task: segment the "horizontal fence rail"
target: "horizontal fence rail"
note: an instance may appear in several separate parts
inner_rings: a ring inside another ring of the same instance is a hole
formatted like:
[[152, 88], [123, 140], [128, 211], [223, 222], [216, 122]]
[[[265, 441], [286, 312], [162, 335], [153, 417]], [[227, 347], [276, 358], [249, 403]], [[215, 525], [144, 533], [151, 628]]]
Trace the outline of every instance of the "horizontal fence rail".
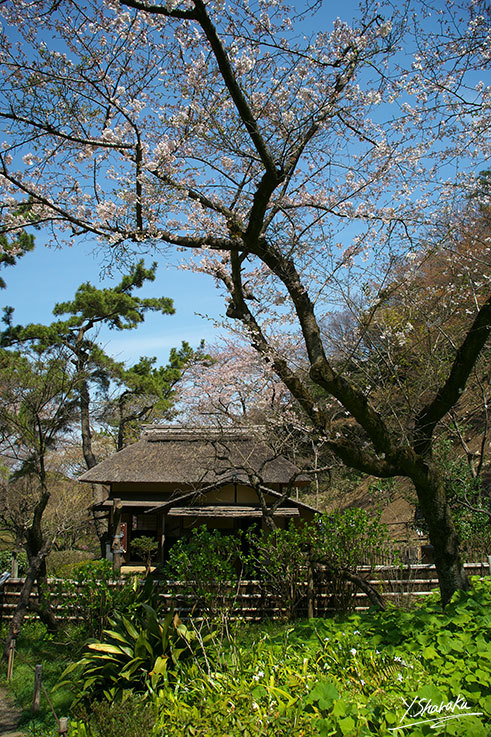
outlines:
[[[384, 566], [364, 567], [358, 568], [358, 574], [370, 582], [387, 602], [405, 605], [427, 595], [439, 587], [434, 564], [411, 564], [402, 567]], [[266, 591], [266, 583], [256, 580], [244, 580], [238, 585], [231, 582], [224, 593], [225, 604], [233, 605], [233, 614], [249, 621], [259, 621], [265, 618], [280, 619], [285, 613], [277, 603], [274, 594]], [[347, 597], [350, 603], [349, 608], [364, 610], [371, 605], [365, 593], [344, 588], [342, 596], [320, 571], [316, 577], [311, 597], [314, 616], [328, 615], [341, 608]], [[183, 616], [195, 609], [195, 596], [185, 593], [186, 584], [176, 581], [156, 581], [165, 610], [175, 607]], [[19, 578], [10, 578], [0, 590], [0, 618], [5, 621], [10, 619], [17, 605], [24, 580]], [[69, 609], [63, 605], [63, 594], [55, 594], [51, 591], [49, 596], [56, 615], [61, 620], [80, 620], [81, 616], [74, 605]], [[491, 563], [487, 561], [480, 563], [469, 563], [464, 566], [468, 575], [486, 577], [491, 575]], [[300, 604], [297, 612], [300, 617], [307, 614], [308, 583], [300, 583]], [[60, 579], [50, 579], [47, 584], [60, 584]], [[114, 581], [109, 585], [117, 587], [119, 581]], [[37, 593], [35, 586], [31, 597], [36, 597]], [[30, 612], [29, 617], [37, 618], [36, 614]]]

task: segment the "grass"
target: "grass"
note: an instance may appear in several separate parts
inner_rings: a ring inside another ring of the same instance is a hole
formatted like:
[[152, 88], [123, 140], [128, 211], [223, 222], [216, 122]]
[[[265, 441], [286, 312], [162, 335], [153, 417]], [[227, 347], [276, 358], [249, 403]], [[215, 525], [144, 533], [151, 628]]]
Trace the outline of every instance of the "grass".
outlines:
[[[491, 714], [491, 581], [475, 579], [473, 591], [457, 593], [443, 614], [436, 595], [430, 596], [409, 612], [392, 606], [384, 613], [374, 611], [284, 624], [270, 622], [251, 626], [239, 623], [232, 626], [231, 638], [222, 642], [218, 637], [208, 649], [209, 669], [200, 658], [179, 669], [173, 683], [163, 684], [146, 703], [127, 690], [128, 702], [118, 703], [87, 704], [87, 716], [71, 726], [71, 737], [140, 737], [143, 719], [151, 719], [150, 705], [157, 709], [156, 729], [146, 726], [145, 735], [163, 737], [252, 737], [288, 737], [389, 735], [404, 716], [404, 699], [419, 698], [437, 704], [450, 702], [461, 695], [475, 711], [483, 712], [482, 718], [460, 718], [445, 725], [445, 735], [482, 737], [488, 734], [485, 725]], [[21, 728], [35, 737], [55, 737], [54, 719], [44, 696], [40, 714], [34, 718], [30, 711], [34, 665], [44, 663], [44, 682], [49, 693], [68, 663], [81, 657], [84, 637], [82, 630], [71, 627], [64, 633], [51, 638], [42, 625], [29, 623], [19, 639], [12, 690], [20, 707], [24, 709]], [[72, 697], [68, 691], [60, 689], [53, 694], [53, 705], [58, 716], [69, 716]], [[412, 731], [410, 737], [424, 737], [435, 732], [427, 724]]]
[[[44, 691], [42, 693], [40, 711], [36, 714], [31, 711], [33, 693], [34, 669], [37, 664], [43, 664], [42, 681], [57, 717], [68, 716], [73, 696], [69, 691], [60, 689], [51, 695], [51, 690], [69, 662], [77, 657], [79, 653], [76, 643], [81, 641], [79, 628], [70, 627], [56, 635], [48, 634], [44, 625], [38, 622], [26, 622], [17, 641], [13, 677], [9, 685], [6, 681], [6, 673], [2, 671], [1, 684], [8, 687], [22, 713], [19, 729], [38, 736], [52, 732], [56, 723]], [[1, 630], [2, 640], [6, 637], [6, 625]]]

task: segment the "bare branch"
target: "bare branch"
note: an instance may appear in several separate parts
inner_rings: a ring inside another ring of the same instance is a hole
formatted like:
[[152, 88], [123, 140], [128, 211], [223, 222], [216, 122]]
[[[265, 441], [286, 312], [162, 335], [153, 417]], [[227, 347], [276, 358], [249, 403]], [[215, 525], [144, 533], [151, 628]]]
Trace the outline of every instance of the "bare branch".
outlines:
[[416, 420], [414, 433], [415, 443], [415, 448], [424, 455], [428, 452], [432, 435], [437, 424], [449, 411], [456, 404], [464, 389], [468, 378], [489, 336], [491, 329], [491, 296], [482, 306], [457, 353], [454, 360], [447, 380], [437, 393], [434, 399], [422, 409]]

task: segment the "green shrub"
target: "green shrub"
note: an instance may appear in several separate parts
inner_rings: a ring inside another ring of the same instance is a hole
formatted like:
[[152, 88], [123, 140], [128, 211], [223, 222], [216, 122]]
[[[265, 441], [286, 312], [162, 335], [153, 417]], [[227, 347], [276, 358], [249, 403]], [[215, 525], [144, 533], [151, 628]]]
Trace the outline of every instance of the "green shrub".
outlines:
[[82, 659], [70, 665], [64, 672], [58, 687], [71, 685], [76, 693], [76, 703], [102, 699], [110, 701], [123, 700], [130, 695], [152, 693], [172, 678], [182, 661], [198, 656], [204, 640], [199, 641], [195, 632], [189, 631], [176, 614], [170, 612], [164, 619], [160, 619], [156, 611], [148, 605], [143, 605], [144, 617], [140, 612], [130, 619], [120, 613], [110, 620], [110, 629], [104, 630], [104, 639], [89, 643], [88, 650]]
[[48, 576], [56, 578], [69, 578], [75, 575], [77, 570], [82, 566], [92, 561], [94, 556], [86, 550], [53, 550], [49, 555], [47, 559], [47, 570]]
[[53, 588], [57, 600], [61, 608], [61, 613], [67, 622], [70, 617], [74, 617], [83, 623], [88, 636], [99, 637], [107, 626], [109, 618], [115, 611], [137, 605], [139, 587], [135, 579], [113, 581], [113, 572], [111, 563], [105, 559], [78, 565], [72, 569], [70, 577], [56, 583]]
[[[8, 571], [9, 572], [11, 571], [12, 557], [12, 550], [2, 550], [0, 553], [0, 572]], [[27, 556], [24, 550], [17, 551], [18, 568], [19, 576], [24, 576], [27, 572], [28, 567], [28, 563]]]
[[390, 544], [386, 526], [362, 509], [352, 509], [315, 517], [311, 523], [298, 526], [291, 520], [286, 529], [277, 529], [262, 532], [259, 536], [251, 533], [248, 537], [250, 552], [248, 558], [248, 569], [260, 578], [263, 591], [272, 596], [276, 605], [288, 620], [294, 619], [307, 596], [306, 582], [309, 577], [321, 578], [327, 583], [332, 596], [331, 607], [345, 612], [354, 605], [355, 586], [349, 575], [357, 573], [359, 567], [388, 549]]
[[259, 578], [261, 587], [265, 593], [271, 595], [276, 606], [288, 621], [294, 618], [301, 603], [305, 598], [305, 583], [309, 561], [309, 550], [306, 544], [307, 526], [298, 529], [291, 520], [286, 529], [277, 528], [270, 531], [262, 531], [259, 536], [250, 532], [248, 536], [249, 547], [248, 568], [253, 574]]
[[76, 720], [70, 724], [69, 737], [146, 737], [151, 734], [156, 718], [156, 708], [154, 704], [137, 697], [133, 697], [121, 702], [110, 703], [106, 701], [91, 703], [89, 713], [85, 710], [80, 710]]
[[181, 539], [171, 548], [168, 562], [165, 568], [165, 576], [172, 580], [177, 580], [183, 583], [183, 592], [192, 596], [201, 611], [213, 616], [226, 614], [233, 603], [233, 596], [238, 578], [237, 570], [240, 558], [240, 539], [227, 535], [223, 535], [217, 530], [208, 530], [204, 524], [198, 528], [192, 530], [188, 540]]
[[324, 579], [331, 594], [330, 606], [335, 610], [346, 611], [353, 609], [358, 586], [350, 579], [350, 574], [359, 575], [360, 566], [372, 563], [381, 555], [391, 548], [387, 527], [365, 510], [361, 509], [347, 509], [317, 517], [307, 531], [311, 553], [317, 575]]
[[372, 563], [380, 555], [387, 551], [391, 544], [387, 527], [371, 514], [362, 509], [355, 508], [331, 513], [325, 513], [316, 519], [309, 529], [313, 551], [320, 561], [335, 571], [349, 570], [354, 571], [363, 565]]

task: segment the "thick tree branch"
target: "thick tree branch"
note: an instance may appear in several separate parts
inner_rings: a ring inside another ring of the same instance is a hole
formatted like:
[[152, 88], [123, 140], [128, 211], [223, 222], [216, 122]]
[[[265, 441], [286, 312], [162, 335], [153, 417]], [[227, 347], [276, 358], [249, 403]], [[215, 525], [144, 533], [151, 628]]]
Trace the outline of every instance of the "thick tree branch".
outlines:
[[286, 360], [281, 357], [272, 349], [247, 304], [244, 295], [241, 274], [240, 255], [234, 252], [231, 256], [232, 270], [232, 280], [222, 276], [222, 280], [232, 296], [232, 301], [227, 311], [227, 316], [241, 320], [248, 332], [253, 346], [266, 360], [270, 361], [275, 371], [281, 378], [291, 393], [295, 397], [315, 426], [323, 431], [326, 426], [327, 418], [310, 394], [300, 376], [291, 369]]
[[74, 143], [80, 144], [84, 146], [90, 146], [107, 149], [128, 150], [134, 148], [134, 144], [121, 142], [115, 143], [110, 143], [100, 139], [90, 138], [86, 137], [82, 138], [56, 128], [49, 123], [43, 123], [30, 119], [24, 117], [14, 113], [10, 113], [0, 112], [0, 118], [11, 120], [15, 122], [25, 124], [31, 127], [42, 131], [57, 138]]
[[330, 450], [348, 466], [356, 469], [364, 473], [382, 478], [390, 478], [400, 473], [400, 469], [395, 465], [387, 461], [382, 457], [378, 457], [368, 450], [362, 447], [360, 443], [354, 443], [345, 438], [334, 439], [336, 440], [327, 439], [326, 444]]
[[193, 0], [195, 5], [197, 18], [207, 38], [220, 70], [222, 77], [244, 125], [247, 130], [265, 168], [270, 177], [277, 178], [280, 174], [270, 151], [259, 129], [258, 123], [246, 98], [240, 87], [225, 49], [209, 16], [202, 0]]
[[[228, 316], [241, 320], [249, 332], [253, 345], [266, 359], [270, 360], [275, 371], [304, 410], [318, 431], [324, 432], [329, 423], [327, 416], [318, 406], [301, 377], [293, 371], [285, 360], [277, 355], [270, 347], [260, 327], [251, 312], [244, 297], [240, 269], [240, 256], [232, 253], [232, 280], [222, 279], [232, 295], [233, 302], [229, 307]], [[381, 457], [378, 457], [361, 446], [346, 439], [327, 440], [327, 445], [341, 460], [363, 472], [383, 478], [396, 475], [400, 472], [397, 466]], [[343, 394], [347, 395], [354, 390], [346, 383]], [[354, 397], [353, 402], [361, 402], [360, 397]], [[369, 413], [370, 408], [365, 408], [365, 413]], [[342, 381], [341, 377], [337, 377], [338, 381]]]
[[250, 249], [265, 262], [286, 287], [294, 303], [303, 334], [311, 365], [310, 375], [315, 382], [339, 400], [367, 433], [377, 452], [386, 452], [388, 459], [392, 451], [392, 438], [380, 414], [373, 409], [364, 393], [358, 390], [332, 368], [325, 354], [319, 326], [314, 313], [314, 308], [307, 291], [303, 285], [292, 261], [284, 256], [271, 246], [259, 245], [256, 249]]
[[437, 424], [450, 410], [457, 402], [463, 391], [469, 376], [489, 336], [491, 329], [491, 296], [480, 309], [473, 323], [455, 357], [448, 379], [438, 392], [433, 400], [422, 409], [416, 420], [414, 434], [414, 445], [416, 450], [423, 455], [427, 454], [430, 447], [432, 434]]
[[265, 214], [271, 197], [277, 185], [284, 179], [266, 172], [261, 179], [254, 195], [252, 208], [249, 214], [249, 221], [248, 226], [244, 234], [244, 242], [249, 246], [253, 246], [260, 237], [263, 229]]
[[122, 5], [153, 14], [185, 20], [195, 20], [196, 16], [194, 12], [190, 10], [188, 11], [176, 9], [172, 10], [168, 10], [164, 5], [158, 5], [150, 4], [136, 0], [120, 0]]

